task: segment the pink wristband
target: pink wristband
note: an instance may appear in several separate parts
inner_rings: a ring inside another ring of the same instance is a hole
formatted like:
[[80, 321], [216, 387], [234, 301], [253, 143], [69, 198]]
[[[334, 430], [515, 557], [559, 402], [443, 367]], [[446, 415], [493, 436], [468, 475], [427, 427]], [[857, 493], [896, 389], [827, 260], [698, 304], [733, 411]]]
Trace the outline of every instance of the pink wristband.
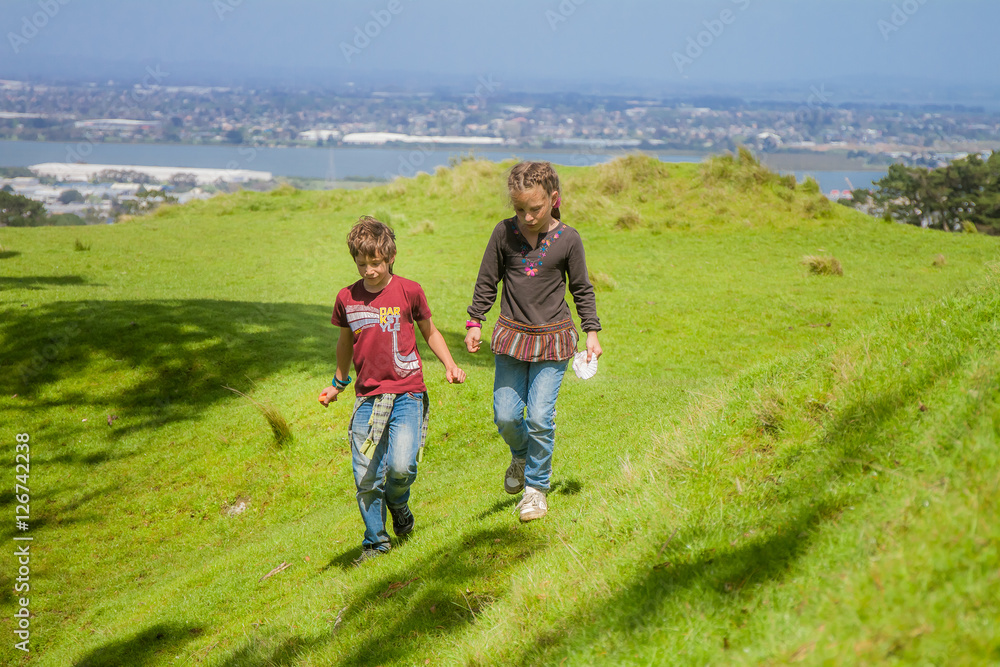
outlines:
[[480, 322], [477, 322], [473, 320], [467, 320], [466, 323], [466, 328], [467, 330], [473, 328], [481, 328], [482, 326]]

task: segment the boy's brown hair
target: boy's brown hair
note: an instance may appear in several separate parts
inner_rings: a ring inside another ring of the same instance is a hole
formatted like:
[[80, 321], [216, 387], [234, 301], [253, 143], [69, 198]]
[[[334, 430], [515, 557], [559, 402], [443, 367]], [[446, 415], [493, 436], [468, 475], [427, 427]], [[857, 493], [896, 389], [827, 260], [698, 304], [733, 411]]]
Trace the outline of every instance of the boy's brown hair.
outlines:
[[347, 242], [352, 258], [356, 259], [360, 256], [371, 258], [380, 257], [391, 264], [396, 254], [395, 236], [393, 230], [387, 225], [370, 216], [361, 216], [347, 235]]
[[[511, 168], [508, 174], [508, 191], [512, 193], [526, 191], [540, 185], [548, 195], [560, 190], [559, 177], [549, 161], [522, 161]], [[559, 207], [554, 207], [551, 214], [556, 220], [560, 218]]]

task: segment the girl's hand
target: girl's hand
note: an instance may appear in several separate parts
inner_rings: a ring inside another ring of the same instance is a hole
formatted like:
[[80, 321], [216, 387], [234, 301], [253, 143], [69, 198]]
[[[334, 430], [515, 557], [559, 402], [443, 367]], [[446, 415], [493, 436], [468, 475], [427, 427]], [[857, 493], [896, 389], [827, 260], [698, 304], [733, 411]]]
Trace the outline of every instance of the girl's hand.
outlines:
[[336, 401], [339, 394], [343, 391], [333, 386], [329, 386], [323, 390], [319, 396], [319, 402], [325, 407], [327, 407], [331, 401]]
[[473, 327], [468, 329], [465, 339], [465, 343], [469, 352], [472, 353], [476, 353], [480, 349], [481, 341], [481, 327]]
[[597, 331], [591, 331], [587, 333], [587, 337], [586, 342], [588, 355], [587, 356], [587, 362], [589, 363], [593, 357], [598, 358], [604, 353], [598, 339]]
[[454, 367], [446, 369], [446, 378], [449, 383], [458, 384], [463, 383], [466, 378], [465, 372], [455, 365]]

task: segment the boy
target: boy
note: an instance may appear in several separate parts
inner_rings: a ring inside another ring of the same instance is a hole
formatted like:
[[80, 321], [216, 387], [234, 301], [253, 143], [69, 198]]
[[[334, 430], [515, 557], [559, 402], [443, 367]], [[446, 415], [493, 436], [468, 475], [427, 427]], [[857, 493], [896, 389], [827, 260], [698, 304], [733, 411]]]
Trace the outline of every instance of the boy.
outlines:
[[391, 549], [391, 543], [385, 527], [386, 506], [391, 516], [395, 534], [399, 539], [412, 532], [415, 522], [408, 505], [410, 487], [416, 477], [417, 465], [426, 435], [429, 406], [417, 349], [414, 322], [445, 369], [448, 383], [462, 383], [466, 375], [455, 363], [440, 332], [434, 327], [424, 292], [418, 283], [392, 274], [396, 251], [394, 234], [388, 226], [371, 217], [363, 215], [350, 231], [346, 242], [362, 279], [338, 292], [331, 323], [341, 328], [336, 350], [337, 370], [331, 386], [323, 390], [318, 399], [324, 408], [349, 386], [351, 358], [357, 373], [355, 405], [349, 431], [358, 504], [365, 527], [361, 556], [354, 563], [360, 564]]

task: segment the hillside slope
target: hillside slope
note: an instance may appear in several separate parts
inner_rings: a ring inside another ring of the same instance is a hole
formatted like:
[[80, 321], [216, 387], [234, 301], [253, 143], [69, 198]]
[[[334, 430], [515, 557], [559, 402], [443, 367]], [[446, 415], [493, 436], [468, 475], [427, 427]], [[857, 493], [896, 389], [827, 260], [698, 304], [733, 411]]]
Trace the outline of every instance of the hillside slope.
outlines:
[[[505, 209], [503, 166], [477, 161], [364, 191], [242, 193], [175, 208], [113, 227], [0, 229], [0, 417], [8, 444], [21, 432], [31, 437], [32, 664], [358, 665], [561, 663], [763, 662], [834, 655], [845, 661], [910, 660], [911, 651], [995, 650], [995, 635], [974, 632], [995, 608], [996, 560], [941, 560], [995, 543], [995, 392], [995, 324], [996, 279], [983, 267], [997, 258], [996, 240], [889, 225], [828, 202], [811, 188], [771, 174], [744, 156], [697, 165], [668, 165], [637, 156], [596, 168], [562, 168], [565, 219], [581, 230], [597, 290], [605, 355], [593, 381], [566, 380], [561, 396], [554, 487], [546, 520], [519, 526], [499, 480], [509, 458], [491, 422], [492, 358], [462, 352], [464, 313], [486, 239]], [[423, 284], [438, 326], [470, 378], [463, 387], [447, 386], [432, 354], [422, 348], [433, 406], [428, 450], [413, 494], [418, 529], [403, 547], [365, 568], [350, 568], [361, 534], [345, 440], [348, 400], [322, 410], [315, 397], [332, 375], [335, 332], [328, 322], [336, 290], [357, 278], [343, 239], [361, 213], [391, 222], [400, 237], [396, 272]], [[13, 549], [0, 562], [0, 633], [13, 637]], [[292, 442], [277, 444], [258, 408], [226, 387], [275, 407], [291, 426]], [[842, 276], [814, 276], [801, 262], [808, 255], [837, 257]], [[914, 550], [940, 574], [915, 581], [905, 567]], [[10, 517], [15, 511], [12, 465], [0, 501]], [[28, 660], [7, 643], [0, 650], [5, 664]], [[954, 512], [962, 521], [949, 533], [937, 512]]]
[[[524, 594], [524, 615], [488, 619], [503, 628], [497, 635], [533, 637], [512, 654], [496, 642], [470, 644], [461, 657], [492, 664], [828, 664], [995, 664], [1000, 656], [1000, 473], [1000, 355], [994, 343], [1000, 331], [1000, 266], [994, 265], [986, 284], [930, 305], [883, 317], [818, 349], [762, 366], [724, 384], [685, 411], [683, 423], [654, 437], [655, 445], [642, 454], [626, 454], [601, 500], [600, 524], [576, 531], [572, 544], [554, 545], [572, 552], [575, 568], [537, 567], [534, 580], [550, 579], [554, 610]], [[536, 613], [552, 621], [543, 632], [532, 631]]]

